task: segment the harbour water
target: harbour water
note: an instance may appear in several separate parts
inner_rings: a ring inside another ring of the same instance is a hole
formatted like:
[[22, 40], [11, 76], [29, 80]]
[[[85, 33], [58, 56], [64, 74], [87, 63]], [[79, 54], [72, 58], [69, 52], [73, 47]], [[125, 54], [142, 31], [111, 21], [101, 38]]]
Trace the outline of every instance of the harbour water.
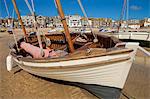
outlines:
[[[22, 70], [21, 71], [19, 67], [15, 67], [10, 73], [6, 69], [6, 63], [5, 59], [9, 52], [8, 44], [11, 42], [15, 42], [13, 40], [13, 36], [8, 34], [9, 33], [3, 32], [5, 33], [0, 33], [0, 98], [3, 99], [96, 99], [98, 98], [94, 96], [85, 90], [74, 86], [63, 85], [51, 82], [34, 76]], [[149, 99], [150, 97], [150, 57], [148, 57], [139, 51], [138, 52], [134, 62], [129, 73], [129, 75], [126, 82], [122, 92], [128, 97], [131, 99]], [[125, 96], [121, 95], [120, 99], [127, 99]]]

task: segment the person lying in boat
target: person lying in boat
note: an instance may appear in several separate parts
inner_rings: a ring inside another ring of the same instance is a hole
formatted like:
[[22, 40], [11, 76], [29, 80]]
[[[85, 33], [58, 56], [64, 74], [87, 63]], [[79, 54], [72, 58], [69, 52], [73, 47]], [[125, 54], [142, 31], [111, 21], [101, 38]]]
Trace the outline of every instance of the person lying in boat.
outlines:
[[43, 56], [41, 53], [41, 49], [40, 48], [29, 43], [27, 43], [23, 41], [24, 42], [20, 42], [19, 47], [24, 50], [31, 55], [32, 55], [33, 58], [47, 58], [48, 57], [53, 58], [62, 57], [68, 54], [67, 52], [60, 50], [54, 51], [54, 49], [51, 49], [45, 46], [47, 45], [43, 42], [42, 41], [43, 51]]

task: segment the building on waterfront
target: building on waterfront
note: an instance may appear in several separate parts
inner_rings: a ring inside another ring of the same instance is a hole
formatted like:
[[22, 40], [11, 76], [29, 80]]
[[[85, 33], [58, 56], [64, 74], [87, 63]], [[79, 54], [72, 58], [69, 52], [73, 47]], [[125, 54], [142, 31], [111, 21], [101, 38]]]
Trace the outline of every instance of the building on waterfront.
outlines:
[[111, 27], [113, 28], [117, 28], [118, 26], [118, 24], [119, 22], [115, 20], [112, 20]]
[[55, 16], [54, 18], [53, 16], [54, 27], [62, 28], [63, 26], [63, 25], [61, 21], [60, 16]]
[[90, 18], [90, 19], [92, 22], [92, 27], [95, 28], [99, 28], [100, 26], [100, 22], [98, 18]]
[[128, 21], [124, 20], [121, 22], [121, 28], [128, 28]]
[[92, 26], [92, 20], [90, 19], [87, 20], [87, 19], [83, 17], [82, 19], [81, 17], [81, 26], [84, 27], [88, 27]]
[[46, 26], [47, 27], [55, 27], [53, 28], [58, 27], [62, 27], [62, 24], [59, 16], [55, 16], [51, 17], [46, 17], [46, 22], [45, 20]]
[[92, 27], [94, 28], [107, 27], [111, 27], [112, 25], [112, 19], [108, 18], [90, 18], [92, 21]]
[[46, 17], [45, 17], [41, 15], [37, 16], [36, 18], [38, 25], [38, 27], [42, 28], [46, 28]]
[[[21, 16], [21, 18], [25, 27], [27, 27], [32, 28], [34, 25], [34, 16], [30, 15], [26, 15], [28, 16]], [[20, 22], [19, 25], [20, 26], [21, 26]]]
[[19, 23], [17, 19], [14, 19], [13, 22], [13, 27], [15, 28], [19, 28]]
[[[81, 27], [81, 16], [77, 15], [67, 15], [69, 16], [65, 16], [68, 27]], [[53, 17], [48, 17], [46, 23], [48, 27], [63, 27], [63, 25], [59, 16], [55, 16]]]
[[[69, 15], [65, 16], [68, 27], [73, 28], [79, 28], [84, 27], [88, 28], [90, 26], [94, 28], [110, 28], [108, 27], [117, 28], [119, 25], [120, 21], [118, 20], [113, 20], [110, 18], [88, 18], [88, 22], [87, 19], [84, 17], [80, 17], [82, 16], [75, 14], [77, 15]], [[38, 27], [43, 28], [52, 27], [56, 28], [54, 27], [63, 27], [63, 25], [59, 16], [47, 17], [39, 15], [40, 16], [36, 16], [38, 25]], [[137, 29], [141, 27], [150, 27], [150, 18], [146, 18], [142, 20], [133, 19], [131, 20], [122, 20], [121, 25], [120, 29], [121, 28], [128, 28]], [[30, 15], [26, 15], [28, 16], [21, 16], [23, 22], [25, 27], [30, 27], [30, 28], [34, 27], [34, 17]], [[10, 18], [0, 18], [0, 25], [5, 27], [9, 27], [12, 22]], [[13, 19], [13, 26], [17, 28], [20, 27], [21, 27], [21, 25], [18, 20], [19, 19]]]
[[132, 24], [130, 23], [135, 24], [140, 23], [140, 20], [136, 19], [132, 19], [127, 21], [129, 22], [127, 23]]
[[146, 18], [145, 20], [144, 18], [144, 27], [150, 27], [150, 18]]
[[50, 28], [54, 27], [54, 21], [53, 17], [46, 17], [46, 27], [48, 28], [52, 27]]
[[0, 26], [5, 27], [7, 26], [7, 20], [5, 19], [0, 18]]
[[16, 19], [12, 18], [3, 18], [5, 19], [0, 18], [0, 26], [5, 27], [13, 27], [14, 23], [14, 20]]
[[135, 29], [139, 29], [141, 26], [140, 20], [134, 19], [130, 20], [128, 20], [128, 28]]
[[3, 21], [3, 20], [0, 16], [0, 25], [2, 25]]
[[[34, 17], [35, 16], [29, 15], [25, 16], [21, 16], [23, 22], [25, 27], [29, 27], [30, 28], [34, 27], [34, 20], [35, 22]], [[36, 20], [37, 20], [38, 27], [42, 28], [46, 27], [46, 17], [39, 15], [40, 16], [36, 16]], [[20, 26], [20, 23], [19, 24]]]
[[69, 27], [81, 27], [81, 16], [77, 15], [68, 15], [70, 16], [66, 16], [67, 22]]
[[139, 29], [141, 27], [140, 23], [129, 23], [128, 26], [129, 28], [134, 29]]
[[112, 24], [112, 19], [110, 18], [98, 18], [100, 26], [106, 27], [110, 27]]

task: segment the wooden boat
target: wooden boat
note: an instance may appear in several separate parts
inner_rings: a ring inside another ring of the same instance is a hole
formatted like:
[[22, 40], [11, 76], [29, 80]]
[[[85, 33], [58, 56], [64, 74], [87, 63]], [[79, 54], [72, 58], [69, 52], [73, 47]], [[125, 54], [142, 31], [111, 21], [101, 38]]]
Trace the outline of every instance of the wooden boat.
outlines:
[[[138, 45], [138, 43], [122, 43], [118, 40], [112, 37], [107, 36], [98, 34], [96, 36], [98, 40], [98, 42], [93, 42], [94, 37], [93, 36], [93, 35], [89, 33], [84, 33], [87, 37], [86, 42], [84, 41], [85, 42], [78, 40], [77, 39], [83, 36], [78, 33], [72, 33], [70, 37], [70, 41], [73, 41], [73, 43], [75, 50], [74, 52], [62, 57], [56, 58], [47, 58], [35, 59], [31, 57], [28, 55], [24, 56], [19, 54], [19, 55], [12, 49], [9, 57], [7, 57], [8, 60], [11, 59], [21, 68], [26, 71], [32, 74], [43, 77], [59, 80], [71, 82], [76, 83], [82, 87], [90, 91], [92, 91], [96, 89], [94, 88], [99, 88], [98, 86], [106, 87], [107, 88], [102, 90], [102, 94], [98, 91], [95, 95], [99, 97], [106, 98], [118, 98], [120, 94], [121, 93], [117, 93], [123, 88], [135, 56]], [[56, 49], [66, 50], [68, 44], [70, 45], [68, 37], [66, 41], [64, 34], [62, 33], [53, 33], [51, 34], [46, 34], [43, 38], [49, 39], [48, 40], [52, 43], [49, 43], [49, 47], [58, 50]], [[34, 35], [28, 35], [28, 40], [31, 44], [36, 45], [37, 45], [37, 37]], [[11, 61], [7, 61], [7, 67], [10, 71], [11, 70], [11, 66], [10, 65]], [[68, 31], [64, 25], [65, 32], [69, 32]], [[106, 94], [104, 94], [104, 90], [106, 90]], [[61, 21], [64, 21], [63, 17]], [[58, 1], [60, 0], [55, 0]]]
[[[24, 70], [29, 72], [40, 76], [45, 77], [61, 80], [71, 81], [75, 82], [79, 82], [87, 84], [95, 84], [113, 87], [122, 88], [126, 80], [128, 73], [133, 61], [135, 54], [136, 50], [131, 49], [127, 49], [130, 44], [126, 43], [126, 48], [103, 49], [105, 48], [90, 48], [87, 50], [80, 50], [61, 58], [53, 59], [52, 58], [36, 59], [31, 58], [23, 57], [18, 58], [12, 51], [11, 55], [13, 56], [13, 60]], [[59, 45], [54, 45], [57, 46]]]
[[[73, 82], [77, 82], [85, 84], [92, 84], [104, 86], [117, 88], [121, 89], [123, 88], [133, 61], [136, 51], [138, 44], [132, 43], [126, 43], [125, 46], [120, 48], [115, 46], [117, 43], [110, 37], [103, 36], [101, 35], [97, 35], [97, 38], [98, 36], [100, 42], [95, 43], [88, 46], [88, 50], [82, 49], [81, 50], [80, 47], [83, 43], [79, 42], [75, 42], [76, 49], [79, 49], [75, 52], [63, 57], [59, 58], [52, 58], [34, 59], [30, 57], [23, 57], [17, 56], [12, 50], [11, 54], [14, 62], [24, 70], [32, 74], [34, 74], [43, 77]], [[61, 39], [64, 36], [60, 34], [50, 34], [52, 35], [47, 35], [47, 37], [51, 38], [52, 42], [53, 42], [50, 47], [55, 49], [60, 48], [64, 46], [64, 44]], [[72, 33], [72, 37], [76, 35], [78, 35], [74, 33], [73, 35]], [[53, 39], [57, 40], [54, 43]], [[99, 46], [103, 45], [103, 47]], [[86, 35], [90, 36], [89, 34]]]

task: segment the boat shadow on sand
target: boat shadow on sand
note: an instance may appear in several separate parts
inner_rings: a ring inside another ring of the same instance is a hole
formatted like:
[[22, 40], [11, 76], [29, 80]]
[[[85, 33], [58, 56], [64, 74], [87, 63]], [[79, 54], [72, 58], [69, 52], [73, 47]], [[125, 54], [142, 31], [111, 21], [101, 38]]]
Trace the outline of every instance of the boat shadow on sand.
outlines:
[[103, 99], [119, 99], [119, 98], [121, 94], [121, 89], [113, 87], [104, 86], [93, 84], [85, 84], [76, 82], [72, 82], [60, 80], [53, 79], [39, 76], [29, 73], [30, 74], [38, 78], [48, 81], [60, 84], [72, 86], [78, 87], [83, 89], [87, 91], [92, 94], [98, 98]]

